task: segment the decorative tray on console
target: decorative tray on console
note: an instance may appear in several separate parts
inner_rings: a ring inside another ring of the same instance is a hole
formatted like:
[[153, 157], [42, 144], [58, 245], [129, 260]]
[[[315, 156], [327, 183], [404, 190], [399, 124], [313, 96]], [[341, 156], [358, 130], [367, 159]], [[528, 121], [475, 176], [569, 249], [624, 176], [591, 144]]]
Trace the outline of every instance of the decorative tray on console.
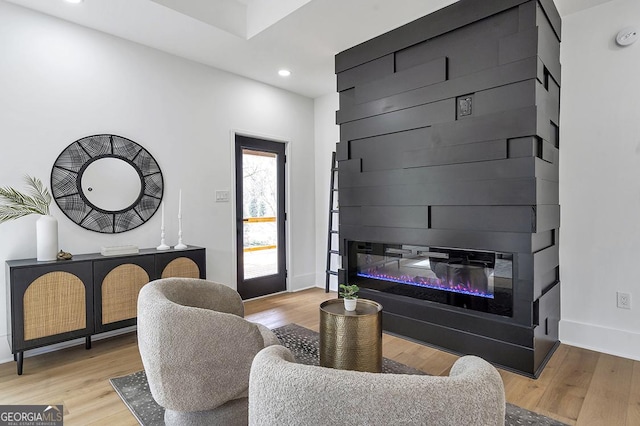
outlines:
[[138, 246], [132, 245], [124, 245], [122, 246], [109, 246], [101, 248], [101, 254], [104, 256], [113, 256], [129, 254], [136, 254], [140, 252]]

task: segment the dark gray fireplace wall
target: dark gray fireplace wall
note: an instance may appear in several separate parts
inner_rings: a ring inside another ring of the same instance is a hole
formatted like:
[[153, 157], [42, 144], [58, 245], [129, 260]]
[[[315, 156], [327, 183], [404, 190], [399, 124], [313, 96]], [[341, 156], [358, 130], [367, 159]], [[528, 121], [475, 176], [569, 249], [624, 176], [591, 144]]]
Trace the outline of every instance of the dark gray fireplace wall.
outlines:
[[[409, 323], [468, 332], [489, 344], [496, 336], [483, 330], [506, 328], [504, 343], [524, 348], [532, 363], [505, 365], [503, 358], [495, 362], [530, 375], [537, 375], [558, 341], [559, 310], [558, 235], [560, 216], [558, 185], [560, 66], [559, 58], [561, 22], [552, 0], [464, 0], [338, 54], [335, 59], [340, 105], [336, 118], [341, 130], [337, 151], [339, 162], [340, 239], [344, 255], [347, 241], [359, 241], [427, 245], [514, 253], [514, 317], [483, 317], [446, 307], [443, 316], [456, 318], [447, 325], [406, 314], [417, 309], [411, 302], [411, 310], [386, 300], [393, 310], [384, 310], [388, 324], [403, 324], [393, 331], [403, 334]], [[457, 347], [448, 348], [457, 352], [474, 353], [474, 347]], [[430, 342], [447, 348], [447, 338]], [[411, 337], [429, 340], [428, 332], [417, 334]], [[440, 307], [427, 303], [425, 309], [436, 312]], [[478, 354], [491, 359], [491, 349]], [[348, 257], [343, 256], [343, 266], [348, 268]], [[367, 297], [377, 298], [375, 293], [365, 292]]]

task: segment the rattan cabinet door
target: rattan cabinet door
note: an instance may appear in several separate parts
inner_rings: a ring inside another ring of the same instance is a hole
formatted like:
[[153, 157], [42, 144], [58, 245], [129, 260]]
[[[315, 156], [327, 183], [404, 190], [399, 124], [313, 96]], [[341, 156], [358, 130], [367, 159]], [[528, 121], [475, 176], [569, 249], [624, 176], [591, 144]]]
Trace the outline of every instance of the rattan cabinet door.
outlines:
[[149, 254], [97, 260], [94, 263], [94, 297], [95, 329], [96, 333], [117, 329], [137, 324], [137, 300], [140, 289], [154, 278], [154, 255]]
[[92, 302], [93, 298], [92, 279], [92, 265], [90, 261], [68, 262], [40, 262], [23, 267], [9, 268], [9, 279], [11, 305], [10, 310], [11, 333], [10, 340], [13, 353], [77, 338], [90, 336], [94, 331]]
[[174, 277], [195, 278], [206, 279], [206, 254], [204, 248], [189, 248], [185, 250], [173, 250], [169, 252], [156, 254], [156, 274], [157, 278], [169, 278]]

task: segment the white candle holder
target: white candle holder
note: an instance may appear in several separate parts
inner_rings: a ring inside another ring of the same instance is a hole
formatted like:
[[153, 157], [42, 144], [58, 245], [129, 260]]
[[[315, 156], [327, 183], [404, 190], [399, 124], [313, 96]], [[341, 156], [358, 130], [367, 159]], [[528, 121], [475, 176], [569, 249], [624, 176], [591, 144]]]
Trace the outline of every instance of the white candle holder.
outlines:
[[163, 202], [161, 207], [162, 211], [161, 230], [161, 240], [160, 244], [156, 249], [161, 251], [170, 249], [170, 246], [165, 243], [165, 233], [164, 212], [164, 202]]
[[182, 219], [180, 216], [178, 219], [179, 228], [178, 235], [178, 244], [173, 248], [178, 249], [185, 249], [188, 247], [182, 241]]
[[165, 230], [164, 226], [162, 227], [161, 228], [161, 240], [160, 244], [156, 249], [161, 251], [170, 249], [170, 246], [165, 243]]

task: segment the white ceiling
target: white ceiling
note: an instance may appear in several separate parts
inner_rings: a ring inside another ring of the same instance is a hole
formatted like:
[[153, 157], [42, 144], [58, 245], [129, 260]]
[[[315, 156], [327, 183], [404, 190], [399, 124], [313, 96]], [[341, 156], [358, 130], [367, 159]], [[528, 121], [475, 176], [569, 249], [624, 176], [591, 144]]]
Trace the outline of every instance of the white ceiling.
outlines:
[[[86, 0], [77, 6], [61, 0], [0, 0], [9, 2], [170, 53], [185, 58], [314, 98], [335, 91], [334, 55], [339, 52], [453, 3], [458, 0]], [[554, 0], [563, 16], [613, 0]], [[281, 68], [291, 69], [292, 75], [287, 78], [278, 77], [277, 71]]]

